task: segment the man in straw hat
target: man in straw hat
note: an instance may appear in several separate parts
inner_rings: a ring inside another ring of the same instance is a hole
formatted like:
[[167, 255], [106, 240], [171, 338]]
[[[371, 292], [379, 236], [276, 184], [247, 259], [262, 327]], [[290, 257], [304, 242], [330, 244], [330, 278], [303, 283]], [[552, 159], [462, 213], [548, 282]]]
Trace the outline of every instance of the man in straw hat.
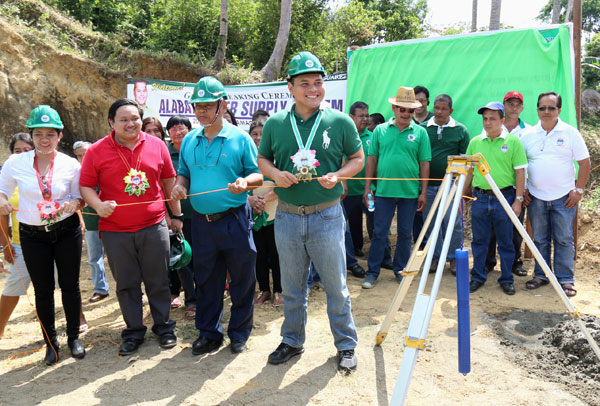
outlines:
[[[349, 117], [322, 104], [325, 94], [323, 77], [325, 72], [319, 60], [309, 52], [301, 52], [292, 59], [288, 68], [288, 88], [295, 101], [290, 109], [274, 115], [265, 123], [259, 148], [258, 166], [264, 176], [276, 182], [279, 201], [275, 222], [275, 237], [280, 260], [285, 317], [281, 330], [282, 342], [269, 357], [270, 364], [281, 364], [304, 351], [308, 293], [307, 284], [310, 261], [318, 268], [327, 296], [327, 310], [338, 356], [338, 368], [343, 371], [356, 370], [357, 360], [353, 350], [357, 344], [357, 335], [351, 311], [350, 297], [346, 284], [346, 263], [344, 247], [345, 222], [340, 201], [343, 189], [339, 179], [352, 177], [362, 169], [364, 161], [362, 145], [353, 121]], [[347, 162], [342, 165], [342, 157], [347, 156]]]
[[[404, 269], [409, 259], [411, 244], [411, 234], [415, 211], [423, 211], [426, 205], [427, 180], [417, 180], [429, 177], [429, 162], [432, 158], [429, 140], [426, 130], [412, 121], [415, 109], [421, 105], [416, 99], [413, 88], [400, 86], [396, 96], [388, 99], [392, 106], [394, 117], [376, 128], [373, 134], [368, 154], [366, 174], [367, 178], [377, 177], [382, 178], [410, 178], [415, 180], [399, 181], [378, 180], [375, 201], [374, 232], [369, 253], [367, 277], [361, 286], [366, 289], [373, 288], [380, 272], [380, 265], [383, 259], [388, 234], [395, 211], [398, 210], [397, 223], [397, 239], [393, 265], [393, 270], [398, 282], [402, 279], [400, 272]], [[363, 200], [367, 203], [367, 194], [371, 192], [371, 180], [366, 179]]]

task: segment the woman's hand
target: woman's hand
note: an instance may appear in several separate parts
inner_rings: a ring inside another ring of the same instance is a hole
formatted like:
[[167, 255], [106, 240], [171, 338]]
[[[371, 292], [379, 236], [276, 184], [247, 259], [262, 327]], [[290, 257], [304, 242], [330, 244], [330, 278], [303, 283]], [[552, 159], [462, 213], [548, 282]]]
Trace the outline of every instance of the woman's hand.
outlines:
[[66, 214], [71, 214], [77, 211], [79, 208], [81, 204], [79, 199], [75, 199], [65, 202], [60, 206], [59, 211]]

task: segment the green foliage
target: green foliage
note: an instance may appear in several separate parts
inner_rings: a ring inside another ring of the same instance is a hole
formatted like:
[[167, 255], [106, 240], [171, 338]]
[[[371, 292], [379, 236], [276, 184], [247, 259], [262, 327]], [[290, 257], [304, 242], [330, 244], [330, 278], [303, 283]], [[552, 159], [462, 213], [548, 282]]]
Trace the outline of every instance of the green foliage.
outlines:
[[[597, 33], [600, 32], [600, 0], [582, 0], [582, 26], [583, 30]], [[537, 19], [544, 22], [550, 22], [552, 17], [552, 0], [548, 0], [548, 3], [543, 7], [538, 16]], [[559, 20], [559, 22], [564, 23], [566, 15], [568, 0], [561, 0], [561, 10]]]
[[[597, 66], [595, 67], [584, 65], [582, 67], [583, 88], [591, 88], [600, 91], [600, 59], [590, 59], [586, 62]], [[600, 32], [595, 34], [591, 41], [586, 44], [585, 49], [587, 57], [593, 57], [600, 58]]]

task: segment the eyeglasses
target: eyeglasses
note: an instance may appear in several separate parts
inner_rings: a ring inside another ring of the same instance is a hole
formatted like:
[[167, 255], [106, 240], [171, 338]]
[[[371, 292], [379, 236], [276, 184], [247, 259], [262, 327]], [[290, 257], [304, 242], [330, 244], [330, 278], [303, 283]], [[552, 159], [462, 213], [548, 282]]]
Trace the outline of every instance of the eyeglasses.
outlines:
[[225, 138], [223, 137], [218, 137], [221, 139], [221, 143], [217, 157], [216, 162], [212, 163], [208, 163], [211, 157], [207, 155], [204, 157], [206, 158], [204, 163], [198, 163], [198, 155], [200, 155], [197, 150], [200, 146], [200, 144], [201, 138], [198, 138], [198, 141], [194, 151], [194, 154], [195, 166], [200, 167], [214, 167], [218, 165], [221, 156]]
[[539, 110], [543, 112], [547, 111], [547, 110], [551, 112], [558, 110], [558, 107], [554, 106], [540, 106], [542, 107], [538, 107], [538, 111]]
[[171, 134], [186, 133], [190, 131], [189, 130], [187, 126], [183, 125], [172, 126], [168, 131], [170, 135]]
[[354, 116], [360, 119], [369, 119], [370, 116], [367, 114], [365, 115], [356, 115]]
[[207, 105], [202, 105], [198, 103], [194, 104], [195, 111], [204, 112], [211, 110], [214, 107], [219, 105], [220, 101], [216, 103], [205, 104]]

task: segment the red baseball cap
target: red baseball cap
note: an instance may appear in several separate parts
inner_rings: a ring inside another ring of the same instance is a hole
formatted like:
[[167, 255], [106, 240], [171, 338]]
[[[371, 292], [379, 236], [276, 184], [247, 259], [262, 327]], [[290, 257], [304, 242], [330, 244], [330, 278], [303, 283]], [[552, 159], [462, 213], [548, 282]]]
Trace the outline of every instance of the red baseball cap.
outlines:
[[512, 98], [516, 98], [520, 100], [522, 104], [524, 101], [523, 96], [520, 92], [516, 91], [509, 91], [504, 97], [503, 101], [505, 102], [510, 99]]

